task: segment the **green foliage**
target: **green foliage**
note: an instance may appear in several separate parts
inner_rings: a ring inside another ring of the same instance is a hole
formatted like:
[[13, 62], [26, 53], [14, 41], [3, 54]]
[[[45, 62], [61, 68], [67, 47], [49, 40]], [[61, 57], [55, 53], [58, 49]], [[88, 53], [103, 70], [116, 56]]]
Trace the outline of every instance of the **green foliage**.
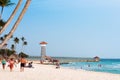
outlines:
[[[15, 51], [17, 54], [16, 48], [17, 44], [22, 44], [21, 51], [21, 54], [20, 52], [19, 57], [23, 56], [24, 57], [28, 57], [30, 55], [28, 55], [23, 52], [23, 48], [25, 47], [22, 47], [27, 45], [27, 40], [26, 42], [24, 37], [20, 38], [11, 36], [12, 43], [13, 42], [15, 42], [11, 44], [10, 49], [5, 49], [0, 49], [0, 56], [1, 54], [4, 58], [5, 55], [9, 57], [10, 55], [15, 54]], [[6, 38], [7, 34], [3, 35], [5, 36], [0, 37], [0, 42], [1, 42]], [[7, 44], [8, 44], [7, 42], [6, 47], [7, 48]], [[20, 42], [20, 40], [21, 40], [21, 41]], [[22, 40], [22, 43], [21, 42]], [[20, 48], [20, 47], [19, 46], [19, 48]]]
[[4, 49], [0, 49], [0, 55], [4, 56], [5, 50]]
[[15, 3], [11, 3], [11, 0], [0, 0], [0, 6], [3, 7], [13, 5]]
[[6, 53], [7, 51], [7, 56], [9, 56], [16, 53], [15, 52], [15, 51], [8, 49], [7, 49]]
[[22, 52], [20, 52], [19, 55], [19, 57], [25, 57], [26, 58], [30, 56]]
[[10, 55], [15, 54], [15, 51], [13, 51], [9, 49], [0, 49], [0, 56], [1, 54], [4, 58], [5, 55], [9, 57]]
[[26, 40], [23, 44], [23, 45], [27, 45], [27, 44]]
[[6, 21], [0, 20], [0, 28], [1, 28], [5, 25]]
[[14, 40], [15, 44], [19, 43], [19, 38], [15, 37]]
[[2, 37], [0, 37], [0, 41], [3, 41], [5, 39]]

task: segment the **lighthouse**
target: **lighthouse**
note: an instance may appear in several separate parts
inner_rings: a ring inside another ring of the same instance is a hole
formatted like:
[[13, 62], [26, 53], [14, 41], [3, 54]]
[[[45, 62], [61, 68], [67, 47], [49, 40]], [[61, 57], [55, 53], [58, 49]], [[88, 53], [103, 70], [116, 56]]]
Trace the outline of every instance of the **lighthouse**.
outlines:
[[40, 41], [41, 49], [41, 56], [40, 59], [42, 63], [45, 59], [46, 53], [46, 46], [48, 43], [44, 41], [42, 41], [41, 43]]

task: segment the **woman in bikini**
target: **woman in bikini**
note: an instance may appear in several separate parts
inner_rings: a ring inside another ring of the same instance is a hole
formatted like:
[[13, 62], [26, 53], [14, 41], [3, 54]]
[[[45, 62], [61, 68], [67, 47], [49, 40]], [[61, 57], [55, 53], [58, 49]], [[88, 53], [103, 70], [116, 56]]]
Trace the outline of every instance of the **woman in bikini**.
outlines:
[[12, 57], [9, 62], [10, 72], [14, 71], [13, 70], [14, 63], [14, 59]]

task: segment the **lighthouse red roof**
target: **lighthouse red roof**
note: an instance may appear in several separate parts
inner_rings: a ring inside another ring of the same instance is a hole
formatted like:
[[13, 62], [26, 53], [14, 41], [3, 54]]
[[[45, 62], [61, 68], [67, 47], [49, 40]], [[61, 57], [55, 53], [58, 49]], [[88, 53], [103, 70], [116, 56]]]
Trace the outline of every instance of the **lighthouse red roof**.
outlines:
[[47, 42], [43, 41], [41, 42], [39, 43], [41, 44], [49, 44]]

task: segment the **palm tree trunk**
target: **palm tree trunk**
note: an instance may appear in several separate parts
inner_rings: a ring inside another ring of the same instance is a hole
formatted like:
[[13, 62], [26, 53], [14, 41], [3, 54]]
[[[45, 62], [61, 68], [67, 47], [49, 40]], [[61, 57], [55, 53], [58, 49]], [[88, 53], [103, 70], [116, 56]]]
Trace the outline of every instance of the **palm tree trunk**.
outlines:
[[8, 41], [15, 31], [18, 26], [18, 25], [22, 19], [27, 9], [30, 4], [31, 0], [27, 0], [25, 5], [21, 13], [18, 18], [13, 27], [7, 36], [4, 40], [0, 45], [0, 47], [1, 49], [3, 45]]
[[[18, 10], [22, 1], [22, 0], [19, 0], [19, 1], [15, 9], [14, 9], [13, 13], [11, 15], [4, 26], [2, 27], [2, 29], [0, 30], [0, 36], [7, 27], [9, 25]], [[0, 16], [0, 19], [1, 19], [1, 16]], [[1, 14], [2, 15], [2, 14]]]

